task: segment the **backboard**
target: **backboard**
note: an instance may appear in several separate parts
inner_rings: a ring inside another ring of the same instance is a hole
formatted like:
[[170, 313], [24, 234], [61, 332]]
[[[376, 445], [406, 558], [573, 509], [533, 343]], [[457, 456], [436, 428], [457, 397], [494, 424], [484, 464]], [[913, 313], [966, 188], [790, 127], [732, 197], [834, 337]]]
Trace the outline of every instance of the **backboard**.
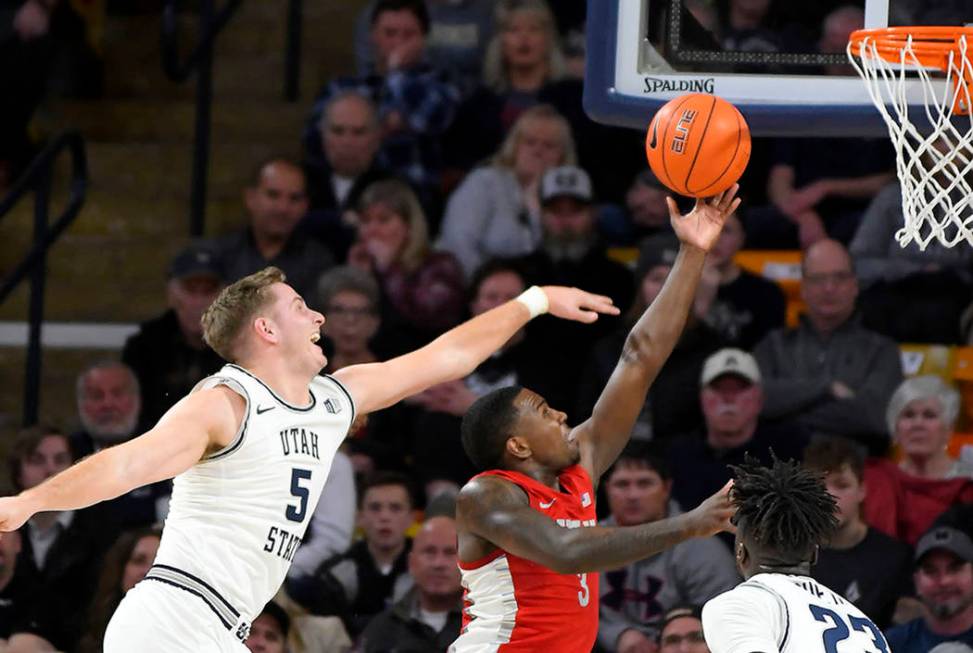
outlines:
[[[645, 129], [655, 111], [671, 98], [688, 92], [713, 93], [733, 103], [742, 111], [754, 136], [881, 136], [889, 133], [860, 78], [848, 63], [845, 48], [851, 28], [899, 25], [960, 25], [973, 21], [973, 0], [815, 0], [806, 3], [793, 0], [588, 0], [587, 53], [584, 105], [589, 115], [600, 122]], [[921, 106], [922, 90], [918, 83], [908, 90], [909, 102]]]

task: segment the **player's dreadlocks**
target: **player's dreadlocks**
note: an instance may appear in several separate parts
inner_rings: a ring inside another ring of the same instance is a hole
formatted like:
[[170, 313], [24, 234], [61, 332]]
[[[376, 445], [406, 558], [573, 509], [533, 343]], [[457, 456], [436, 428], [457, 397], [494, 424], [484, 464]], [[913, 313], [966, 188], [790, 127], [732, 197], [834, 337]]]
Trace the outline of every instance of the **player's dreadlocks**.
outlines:
[[736, 522], [744, 525], [748, 537], [760, 547], [789, 557], [794, 555], [809, 556], [815, 547], [829, 538], [838, 525], [835, 501], [826, 488], [820, 475], [804, 468], [795, 461], [781, 461], [774, 457], [771, 467], [764, 467], [754, 458], [748, 455], [743, 464], [731, 467], [735, 475], [730, 497], [737, 509]]

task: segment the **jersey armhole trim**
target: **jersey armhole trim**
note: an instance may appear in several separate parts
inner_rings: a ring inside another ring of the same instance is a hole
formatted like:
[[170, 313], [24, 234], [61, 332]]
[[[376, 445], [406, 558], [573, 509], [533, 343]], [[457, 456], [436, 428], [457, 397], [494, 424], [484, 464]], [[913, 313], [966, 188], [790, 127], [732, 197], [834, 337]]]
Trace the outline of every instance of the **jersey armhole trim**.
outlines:
[[224, 385], [243, 397], [246, 403], [244, 418], [233, 440], [225, 447], [203, 458], [201, 462], [210, 462], [224, 458], [238, 449], [243, 443], [246, 434], [250, 413], [251, 400], [248, 393], [243, 385], [238, 381], [229, 377], [210, 377], [214, 382], [211, 387], [217, 387], [220, 385]]
[[321, 374], [322, 377], [333, 382], [342, 392], [347, 397], [351, 410], [351, 418], [349, 424], [349, 430], [354, 422], [357, 414], [357, 408], [354, 399], [346, 387], [335, 377], [329, 374]]

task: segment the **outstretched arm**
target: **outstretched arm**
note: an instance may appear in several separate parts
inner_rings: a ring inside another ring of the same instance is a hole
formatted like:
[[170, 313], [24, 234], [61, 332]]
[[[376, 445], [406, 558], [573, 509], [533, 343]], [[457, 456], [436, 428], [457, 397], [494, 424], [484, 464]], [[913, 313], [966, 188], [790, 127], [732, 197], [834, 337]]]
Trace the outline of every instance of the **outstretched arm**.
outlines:
[[242, 420], [246, 402], [229, 388], [219, 387], [193, 393], [176, 404], [160, 421], [157, 426], [143, 435], [90, 456], [41, 484], [12, 497], [0, 498], [0, 532], [16, 530], [36, 512], [80, 509], [119, 496], [135, 488], [173, 477], [191, 467], [209, 451], [218, 449], [232, 441]]
[[663, 550], [691, 537], [702, 537], [733, 528], [729, 521], [734, 511], [728, 496], [731, 482], [692, 511], [667, 519], [630, 527], [592, 527], [569, 529], [558, 526], [555, 521], [530, 508], [525, 494], [513, 484], [501, 479], [485, 477], [470, 481], [457, 497], [457, 524], [460, 531], [477, 536], [508, 552], [542, 565], [558, 573], [583, 573], [615, 569]]
[[[447, 332], [429, 344], [413, 352], [382, 363], [349, 366], [336, 372], [335, 376], [348, 390], [354, 399], [358, 412], [362, 414], [384, 408], [434, 385], [466, 376], [491, 354], [502, 346], [531, 319], [531, 310], [519, 299], [515, 299], [470, 320]], [[596, 320], [598, 314], [619, 314], [610, 298], [564, 287], [545, 287], [536, 291], [530, 290], [542, 303], [546, 298], [547, 310], [556, 317], [590, 323]], [[535, 295], [542, 290], [543, 295]]]
[[693, 299], [707, 253], [718, 238], [726, 217], [736, 209], [741, 200], [735, 199], [736, 185], [729, 190], [709, 200], [697, 200], [695, 207], [688, 215], [681, 216], [673, 200], [668, 198], [672, 224], [681, 242], [680, 252], [661, 292], [639, 319], [627, 337], [620, 360], [597, 402], [589, 419], [577, 427], [577, 439], [581, 448], [582, 464], [595, 482], [615, 459], [627, 442], [651, 384], [671, 353], [683, 330]]

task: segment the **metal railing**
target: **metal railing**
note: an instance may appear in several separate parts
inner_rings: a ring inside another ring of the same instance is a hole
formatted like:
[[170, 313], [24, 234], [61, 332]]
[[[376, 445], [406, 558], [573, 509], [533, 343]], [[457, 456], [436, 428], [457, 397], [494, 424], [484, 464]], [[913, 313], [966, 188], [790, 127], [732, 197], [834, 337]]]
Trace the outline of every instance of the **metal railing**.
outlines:
[[[6, 300], [16, 287], [29, 276], [28, 341], [25, 365], [25, 378], [22, 420], [25, 426], [36, 423], [38, 418], [40, 394], [41, 346], [41, 327], [44, 316], [44, 299], [47, 253], [50, 248], [77, 217], [84, 203], [88, 181], [87, 158], [83, 139], [79, 133], [74, 131], [61, 134], [38, 154], [0, 203], [0, 219], [4, 218], [19, 201], [30, 192], [34, 197], [33, 244], [25, 256], [0, 282], [0, 303]], [[72, 169], [68, 201], [60, 216], [51, 224], [49, 220], [49, 212], [53, 167], [58, 156], [66, 150], [70, 153]]]
[[[244, 0], [229, 0], [217, 11], [212, 0], [200, 0], [197, 4], [199, 12], [199, 37], [197, 43], [185, 60], [179, 61], [177, 0], [166, 0], [163, 11], [162, 28], [162, 59], [164, 72], [174, 82], [184, 82], [195, 70], [197, 74], [196, 101], [190, 207], [190, 234], [195, 237], [203, 235], [205, 227], [205, 216], [211, 121], [213, 50], [217, 36], [230, 21]], [[286, 31], [284, 86], [283, 93], [285, 100], [293, 102], [298, 99], [301, 52], [302, 0], [288, 0]]]

